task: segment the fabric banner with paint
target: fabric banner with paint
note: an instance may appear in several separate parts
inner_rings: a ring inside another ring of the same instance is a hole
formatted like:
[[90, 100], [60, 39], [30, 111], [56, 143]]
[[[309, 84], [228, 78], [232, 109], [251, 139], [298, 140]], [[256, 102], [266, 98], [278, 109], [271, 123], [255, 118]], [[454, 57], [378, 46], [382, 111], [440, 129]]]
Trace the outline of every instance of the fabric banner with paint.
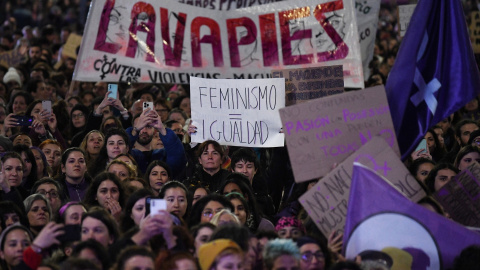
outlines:
[[480, 80], [479, 71], [475, 60], [467, 30], [463, 8], [460, 0], [423, 0], [418, 2], [405, 36], [400, 46], [398, 55], [387, 80], [386, 87], [389, 104], [394, 125], [403, 159], [406, 159], [415, 148], [426, 133], [428, 129], [459, 109], [480, 94]]
[[353, 172], [351, 189], [348, 206], [348, 211], [344, 234], [343, 243], [347, 259], [354, 259], [360, 252], [371, 251], [382, 252], [393, 259], [393, 265], [390, 269], [429, 269], [433, 270], [446, 269], [451, 269], [454, 259], [467, 246], [480, 244], [480, 235], [467, 229], [462, 226], [407, 199], [395, 188], [374, 171], [355, 162]]
[[93, 2], [90, 10], [82, 43], [73, 78], [79, 81], [133, 82], [154, 83], [189, 83], [189, 77], [246, 79], [255, 78], [268, 78], [273, 69], [305, 68], [332, 65], [343, 65], [345, 81], [345, 87], [363, 88], [364, 82], [354, 5], [352, 1], [337, 0], [333, 1], [321, 0], [295, 0], [225, 12], [221, 12], [179, 4], [175, 1], [98, 0]]
[[380, 9], [380, 0], [356, 0], [355, 5], [359, 37], [359, 42], [361, 49], [363, 68], [365, 80], [367, 80], [370, 75], [369, 63], [372, 61], [374, 54], [374, 48], [378, 22], [378, 18]]

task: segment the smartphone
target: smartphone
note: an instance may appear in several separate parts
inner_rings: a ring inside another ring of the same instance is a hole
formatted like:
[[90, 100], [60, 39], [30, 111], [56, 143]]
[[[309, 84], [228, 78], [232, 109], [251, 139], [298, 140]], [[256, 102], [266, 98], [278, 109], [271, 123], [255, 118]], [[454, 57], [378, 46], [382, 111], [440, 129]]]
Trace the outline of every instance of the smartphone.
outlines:
[[81, 226], [79, 225], [65, 225], [63, 229], [66, 232], [56, 238], [62, 243], [77, 241], [79, 241], [81, 238]]
[[42, 103], [42, 108], [47, 111], [47, 112], [51, 114], [52, 110], [52, 102], [49, 100], [43, 100]]
[[16, 121], [18, 124], [18, 126], [31, 126], [33, 121], [33, 117], [27, 116], [15, 115], [11, 116], [16, 119]]
[[422, 149], [423, 150], [418, 153], [421, 154], [428, 152], [427, 151], [427, 144], [426, 139], [422, 139], [421, 141], [415, 150], [416, 151], [417, 151]]
[[162, 199], [148, 197], [146, 198], [145, 207], [145, 216], [147, 216], [149, 214], [156, 215], [158, 214], [160, 210], [166, 210], [167, 208], [166, 200]]
[[147, 108], [151, 108], [149, 109], [152, 110], [154, 109], [153, 104], [153, 102], [143, 102], [143, 110], [144, 112]]
[[110, 93], [108, 95], [109, 98], [117, 99], [118, 87], [118, 85], [116, 84], [108, 84], [108, 91], [110, 91]]

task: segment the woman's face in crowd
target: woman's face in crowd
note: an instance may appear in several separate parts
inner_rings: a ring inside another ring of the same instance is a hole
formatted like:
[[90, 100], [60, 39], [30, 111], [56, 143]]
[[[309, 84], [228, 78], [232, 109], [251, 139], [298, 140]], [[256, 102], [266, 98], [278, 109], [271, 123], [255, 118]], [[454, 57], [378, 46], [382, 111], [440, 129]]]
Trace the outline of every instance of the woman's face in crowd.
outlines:
[[15, 223], [20, 221], [20, 218], [18, 214], [14, 212], [10, 213], [5, 213], [2, 218], [3, 222], [4, 222], [6, 227], [13, 225]]
[[25, 152], [22, 152], [21, 155], [21, 157], [23, 161], [25, 166], [24, 169], [23, 177], [26, 178], [30, 175], [32, 167], [32, 164], [33, 160], [30, 160]]
[[30, 115], [36, 119], [39, 119], [40, 118], [40, 114], [43, 109], [41, 101], [40, 103], [37, 103], [33, 108], [30, 114]]
[[241, 191], [239, 186], [237, 184], [233, 183], [230, 183], [228, 184], [224, 187], [223, 194], [226, 195], [232, 192], [237, 192], [243, 195], [242, 191]]
[[122, 136], [118, 135], [113, 135], [108, 138], [106, 144], [107, 142], [106, 150], [107, 148], [107, 154], [110, 160], [114, 159], [117, 156], [121, 154], [126, 154], [128, 151], [128, 146], [127, 146], [125, 141]]
[[163, 186], [165, 183], [169, 181], [169, 177], [167, 172], [163, 167], [159, 166], [154, 166], [149, 175], [149, 179], [150, 185], [153, 190], [158, 192]]
[[101, 206], [105, 207], [105, 204], [109, 202], [110, 200], [119, 201], [120, 194], [119, 187], [112, 181], [107, 179], [100, 184], [97, 190], [96, 198], [98, 202]]
[[197, 253], [200, 247], [200, 246], [206, 243], [210, 240], [211, 234], [212, 236], [213, 231], [211, 228], [207, 227], [200, 228], [194, 240], [194, 243]]
[[5, 175], [5, 178], [10, 186], [15, 187], [19, 186], [22, 182], [23, 174], [23, 168], [22, 164], [20, 160], [16, 158], [9, 158], [3, 163]]
[[91, 154], [96, 155], [98, 155], [100, 151], [100, 150], [103, 146], [104, 142], [103, 136], [100, 133], [96, 132], [92, 132], [88, 137], [86, 145], [86, 151]]
[[87, 169], [86, 164], [86, 162], [83, 153], [78, 151], [72, 151], [74, 152], [70, 152], [62, 171], [64, 172], [67, 178], [74, 179], [82, 179], [85, 175]]
[[438, 191], [440, 189], [451, 180], [455, 177], [456, 173], [453, 171], [447, 168], [448, 169], [442, 169], [438, 171], [436, 176], [435, 177], [434, 187], [435, 191]]
[[108, 172], [114, 173], [121, 181], [123, 181], [129, 177], [129, 173], [127, 168], [124, 165], [120, 164], [113, 164], [109, 166]]
[[243, 258], [244, 257], [239, 254], [231, 254], [224, 256], [217, 260], [216, 269], [214, 270], [243, 270], [244, 266], [244, 262]]
[[202, 222], [210, 222], [210, 221], [215, 214], [219, 212], [225, 208], [222, 204], [216, 201], [209, 201], [205, 206], [202, 212], [201, 221]]
[[51, 207], [54, 212], [58, 210], [60, 207], [62, 203], [60, 198], [60, 194], [58, 192], [57, 188], [54, 184], [50, 183], [46, 183], [39, 185], [35, 193], [39, 193], [44, 195], [49, 201]]
[[222, 159], [221, 154], [217, 151], [215, 149], [213, 145], [209, 144], [207, 148], [203, 151], [199, 159], [199, 162], [205, 170], [219, 170], [222, 162]]
[[460, 171], [466, 169], [472, 162], [477, 161], [475, 162], [480, 162], [480, 153], [476, 152], [470, 152], [462, 157], [459, 163], [458, 168]]
[[238, 199], [232, 199], [230, 202], [232, 203], [234, 207], [234, 211], [235, 215], [239, 218], [241, 224], [244, 225], [245, 225], [247, 218], [247, 214], [245, 208], [246, 206]]
[[22, 134], [23, 135], [19, 135], [14, 138], [13, 143], [14, 146], [20, 144], [27, 145], [25, 146], [31, 147], [32, 145], [32, 141], [30, 137]]
[[192, 205], [193, 205], [199, 200], [205, 196], [208, 195], [207, 191], [203, 188], [197, 188], [194, 193], [193, 198]]
[[22, 96], [18, 96], [14, 99], [13, 103], [12, 108], [14, 114], [18, 114], [21, 112], [25, 112], [27, 108], [27, 106], [25, 98]]
[[277, 233], [280, 239], [295, 239], [303, 235], [300, 229], [296, 227], [288, 226], [286, 226], [279, 230]]
[[45, 201], [41, 200], [37, 200], [35, 201], [34, 201], [30, 210], [27, 214], [28, 219], [30, 226], [43, 226], [47, 224], [50, 220], [50, 218], [47, 205]]
[[165, 191], [165, 195], [164, 198], [167, 202], [167, 211], [174, 214], [179, 217], [183, 217], [185, 215], [187, 208], [187, 198], [185, 190], [179, 187], [175, 187], [173, 188], [169, 188], [169, 189]]
[[307, 243], [309, 244], [304, 244], [300, 249], [301, 257], [302, 255], [300, 262], [300, 269], [303, 270], [324, 270], [325, 268], [325, 260], [324, 255], [320, 248], [318, 244], [312, 243]]
[[49, 164], [51, 168], [58, 168], [59, 165], [60, 167], [61, 161], [61, 147], [55, 144], [47, 144], [43, 146], [42, 150], [46, 157], [48, 165]]
[[187, 97], [182, 100], [179, 106], [181, 110], [183, 110], [187, 115], [189, 118], [191, 115], [191, 109], [190, 98]]
[[107, 226], [101, 221], [92, 217], [87, 217], [83, 220], [82, 224], [81, 237], [81, 241], [84, 241], [88, 239], [93, 239], [97, 241], [105, 247], [113, 243], [114, 239], [110, 235]]
[[35, 158], [35, 160], [37, 167], [37, 174], [38, 178], [40, 178], [44, 176], [43, 173], [45, 166], [43, 162], [43, 160], [40, 152], [36, 149], [31, 149]]
[[0, 251], [0, 257], [5, 261], [7, 265], [10, 269], [15, 266], [16, 266], [22, 261], [23, 257], [23, 251], [31, 244], [31, 240], [28, 234], [25, 230], [21, 229], [14, 229], [8, 233], [5, 237], [4, 245], [3, 247], [3, 251]]
[[145, 203], [146, 197], [140, 199], [133, 205], [131, 216], [130, 216], [136, 225], [139, 225], [141, 220], [145, 215]]
[[186, 119], [183, 117], [181, 113], [175, 112], [170, 114], [169, 120], [174, 120], [178, 122], [182, 125], [182, 127], [185, 125]]
[[436, 147], [434, 137], [435, 135], [430, 132], [427, 132], [424, 138], [426, 140], [429, 152], [432, 153], [434, 152]]
[[86, 209], [81, 205], [72, 205], [66, 209], [64, 214], [65, 220], [65, 225], [80, 225], [81, 223], [81, 219], [83, 214], [86, 213]]
[[72, 121], [72, 123], [75, 128], [80, 128], [84, 126], [85, 126], [86, 120], [86, 115], [80, 110], [76, 110], [71, 113]]
[[417, 172], [415, 176], [417, 180], [423, 183], [425, 183], [425, 180], [430, 172], [433, 168], [434, 166], [433, 164], [429, 162], [425, 162], [419, 166]]

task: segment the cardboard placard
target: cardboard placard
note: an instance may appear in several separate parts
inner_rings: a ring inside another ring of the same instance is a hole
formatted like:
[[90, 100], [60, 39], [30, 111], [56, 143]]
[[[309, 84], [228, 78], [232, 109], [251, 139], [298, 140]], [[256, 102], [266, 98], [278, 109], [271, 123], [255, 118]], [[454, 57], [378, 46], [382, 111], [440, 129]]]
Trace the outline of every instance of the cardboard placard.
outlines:
[[278, 70], [272, 71], [272, 78], [285, 78], [285, 102], [286, 106], [304, 102], [309, 100], [332, 95], [344, 92], [343, 69], [343, 65], [333, 65], [335, 66], [330, 66], [314, 68], [298, 69]]
[[453, 220], [465, 226], [480, 227], [480, 165], [476, 162], [474, 162], [434, 194], [435, 199], [440, 203]]
[[410, 21], [411, 18], [416, 7], [416, 4], [411, 4], [409, 5], [399, 5], [398, 8], [399, 19], [400, 35], [401, 37], [405, 36], [405, 34], [408, 28]]
[[384, 138], [393, 149], [395, 153], [400, 154], [385, 92], [385, 86], [381, 85], [362, 90], [348, 92], [314, 100], [280, 109], [280, 113], [291, 163], [296, 182], [302, 182], [326, 175], [335, 163], [339, 163], [345, 159], [373, 137], [379, 135]]
[[221, 79], [205, 79], [192, 77], [190, 86], [191, 92], [191, 105], [193, 125], [197, 126], [197, 132], [191, 135], [192, 142], [203, 142], [207, 140], [214, 140], [224, 145], [252, 147], [273, 147], [284, 146], [284, 134], [280, 132], [282, 126], [278, 111], [285, 106], [285, 82], [284, 78], [268, 79], [237, 80]]
[[[373, 137], [368, 143], [363, 146], [319, 181], [316, 185], [299, 198], [299, 201], [324, 235], [328, 236], [332, 231], [343, 230], [345, 223], [354, 162], [359, 162], [380, 174], [385, 178], [407, 197], [412, 201], [416, 202], [426, 195], [424, 191], [415, 179], [409, 172], [397, 155], [388, 145], [386, 141], [380, 137]], [[375, 196], [375, 194], [364, 194], [367, 196]]]
[[62, 55], [68, 57], [75, 59], [77, 59], [77, 50], [81, 44], [82, 38], [82, 37], [83, 36], [72, 33], [73, 34], [70, 34], [64, 46], [62, 51]]
[[16, 50], [5, 51], [7, 52], [0, 53], [0, 65], [1, 65], [7, 68], [16, 66], [17, 65], [24, 61], [26, 56], [26, 53], [21, 50], [20, 50], [14, 49]]

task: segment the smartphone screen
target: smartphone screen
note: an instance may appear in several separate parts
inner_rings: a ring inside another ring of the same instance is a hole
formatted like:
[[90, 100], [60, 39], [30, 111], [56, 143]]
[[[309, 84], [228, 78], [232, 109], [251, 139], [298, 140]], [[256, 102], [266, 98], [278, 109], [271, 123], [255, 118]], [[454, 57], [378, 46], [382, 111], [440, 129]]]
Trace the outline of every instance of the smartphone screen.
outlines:
[[109, 98], [117, 99], [118, 87], [118, 85], [116, 84], [108, 84], [108, 90], [110, 93], [108, 95]]
[[13, 115], [13, 116], [16, 120], [18, 124], [16, 125], [21, 126], [31, 126], [33, 121], [33, 118], [29, 116]]
[[52, 112], [52, 102], [49, 100], [43, 100], [42, 103], [42, 108], [50, 113]]
[[167, 200], [148, 197], [146, 198], [145, 207], [145, 216], [147, 216], [149, 214], [153, 215], [157, 215], [158, 214], [160, 210], [166, 210], [167, 208], [166, 201]]
[[153, 107], [153, 102], [143, 102], [143, 111], [144, 111], [149, 108], [151, 109], [149, 110], [151, 110], [155, 109]]
[[419, 152], [419, 154], [423, 154], [423, 153], [427, 152], [427, 146], [426, 139], [422, 139], [421, 141], [415, 150], [416, 151], [423, 149], [423, 151]]

